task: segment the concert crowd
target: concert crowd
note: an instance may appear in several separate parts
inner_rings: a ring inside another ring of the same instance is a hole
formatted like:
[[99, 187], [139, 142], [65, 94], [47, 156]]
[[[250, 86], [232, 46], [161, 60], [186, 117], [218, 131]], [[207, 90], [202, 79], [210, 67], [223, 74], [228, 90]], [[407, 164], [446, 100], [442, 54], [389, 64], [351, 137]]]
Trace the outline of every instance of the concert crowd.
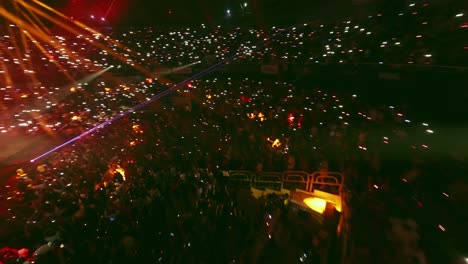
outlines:
[[[55, 71], [64, 72], [53, 61], [62, 61], [78, 82], [69, 84], [64, 76], [39, 83], [32, 81], [14, 87], [6, 83], [0, 90], [5, 103], [1, 105], [0, 133], [11, 136], [20, 135], [40, 136], [53, 133], [62, 141], [71, 140], [70, 144], [30, 163], [25, 163], [1, 195], [2, 229], [0, 235], [2, 245], [8, 245], [0, 251], [1, 263], [126, 263], [130, 262], [185, 263], [319, 263], [332, 238], [329, 227], [310, 228], [310, 216], [290, 212], [286, 197], [274, 195], [256, 200], [247, 190], [231, 188], [223, 172], [231, 170], [266, 171], [339, 171], [346, 175], [346, 191], [350, 193], [353, 245], [352, 263], [410, 263], [416, 259], [424, 264], [423, 256], [418, 234], [406, 239], [411, 242], [411, 250], [398, 246], [386, 232], [390, 216], [418, 219], [422, 203], [419, 196], [400, 193], [396, 189], [440, 172], [432, 162], [432, 146], [439, 132], [424, 120], [415, 120], [397, 105], [370, 106], [360, 100], [359, 94], [340, 93], [320, 87], [298, 87], [295, 83], [274, 77], [241, 77], [224, 73], [180, 83], [174, 92], [139, 109], [131, 108], [178, 84], [178, 80], [163, 74], [143, 78], [125, 76], [138, 64], [147, 69], [182, 66], [196, 62], [205, 65], [227, 58], [233, 53], [241, 53], [232, 63], [288, 65], [322, 63], [449, 64], [463, 67], [461, 35], [468, 25], [460, 20], [460, 11], [445, 14], [440, 20], [425, 21], [434, 12], [429, 5], [417, 4], [399, 13], [394, 35], [386, 29], [386, 14], [376, 14], [363, 21], [346, 21], [328, 25], [305, 24], [290, 28], [253, 29], [200, 26], [192, 28], [131, 29], [124, 33], [94, 34], [96, 41], [107, 43], [110, 48], [100, 49], [88, 44], [85, 36], [56, 36], [59, 43], [76, 49], [78, 53], [55, 52], [46, 57], [37, 50], [24, 56], [45, 64], [35, 71], [38, 77]], [[123, 44], [128, 51], [123, 61], [112, 56]], [[87, 74], [112, 66], [111, 71], [86, 79]], [[11, 60], [5, 66], [12, 73], [19, 66]], [[76, 62], [76, 54], [90, 59]], [[3, 37], [2, 45], [8, 46], [8, 38]], [[13, 79], [30, 73], [23, 71]]]

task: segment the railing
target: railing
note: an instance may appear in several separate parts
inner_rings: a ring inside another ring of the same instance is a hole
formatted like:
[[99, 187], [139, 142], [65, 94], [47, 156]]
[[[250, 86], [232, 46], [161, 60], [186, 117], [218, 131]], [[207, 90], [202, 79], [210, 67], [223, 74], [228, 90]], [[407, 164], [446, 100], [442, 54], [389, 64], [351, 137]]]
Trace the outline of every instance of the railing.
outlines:
[[241, 187], [252, 187], [260, 189], [270, 189], [279, 190], [283, 189], [292, 190], [298, 189], [309, 192], [314, 192], [314, 190], [318, 190], [340, 196], [342, 192], [344, 183], [344, 175], [338, 172], [320, 171], [309, 173], [302, 171], [269, 172], [255, 172], [247, 171], [233, 170], [226, 173], [229, 181], [232, 186]]
[[240, 171], [234, 170], [223, 173], [228, 179], [231, 186], [250, 188], [253, 187], [257, 189], [272, 189], [277, 191], [286, 189], [290, 191], [300, 190], [305, 192], [312, 193], [318, 197], [334, 203], [336, 208], [341, 214], [340, 220], [337, 227], [337, 234], [340, 239], [340, 249], [338, 250], [340, 255], [340, 263], [346, 263], [349, 256], [349, 221], [348, 194], [344, 189], [344, 175], [338, 172], [320, 171], [309, 173], [302, 171], [268, 172], [260, 172]]

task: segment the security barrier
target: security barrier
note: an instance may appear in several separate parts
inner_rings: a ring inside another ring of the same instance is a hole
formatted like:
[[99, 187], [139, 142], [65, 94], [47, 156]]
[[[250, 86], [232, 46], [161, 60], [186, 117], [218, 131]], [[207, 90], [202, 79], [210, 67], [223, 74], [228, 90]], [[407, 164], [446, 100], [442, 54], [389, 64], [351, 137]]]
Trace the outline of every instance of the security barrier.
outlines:
[[254, 177], [254, 182], [253, 187], [260, 189], [271, 189], [276, 190], [278, 191], [282, 189], [283, 182], [282, 184], [283, 175], [282, 173], [270, 172], [268, 173], [257, 173], [255, 179]]
[[253, 182], [253, 178], [251, 172], [247, 171], [230, 171], [228, 175], [229, 175], [229, 179], [230, 185], [234, 186], [235, 187], [244, 187], [249, 188], [252, 186]]
[[283, 188], [285, 189], [292, 190], [299, 189], [303, 190], [307, 190], [309, 174], [305, 172], [301, 171], [287, 171], [283, 173]]
[[306, 190], [309, 192], [314, 192], [314, 190], [318, 190], [323, 191], [337, 195], [341, 195], [344, 184], [344, 178], [342, 174], [337, 172], [317, 171], [309, 175], [308, 182], [308, 186]]
[[320, 191], [325, 192], [339, 196], [341, 195], [344, 183], [344, 175], [338, 172], [320, 171], [309, 173], [302, 171], [269, 172], [253, 172], [247, 171], [233, 170], [225, 173], [231, 186], [244, 187], [253, 187], [259, 189], [269, 189], [280, 190], [282, 189], [293, 190], [297, 189], [309, 192]]
[[[348, 193], [344, 189], [344, 175], [338, 172], [322, 171], [317, 171], [310, 173], [302, 171], [268, 172], [260, 172], [238, 171], [234, 170], [223, 173], [228, 179], [231, 186], [240, 187], [251, 188], [254, 196], [259, 197], [268, 192], [276, 191], [287, 192], [291, 195], [301, 193], [311, 194], [315, 197], [320, 198], [334, 204], [337, 211], [341, 212], [339, 221], [336, 232], [340, 242], [337, 251], [340, 259], [340, 263], [347, 263], [350, 248], [349, 241], [349, 211], [348, 207], [349, 197]], [[325, 263], [330, 253], [328, 247], [327, 252], [323, 252], [323, 261], [320, 263]]]

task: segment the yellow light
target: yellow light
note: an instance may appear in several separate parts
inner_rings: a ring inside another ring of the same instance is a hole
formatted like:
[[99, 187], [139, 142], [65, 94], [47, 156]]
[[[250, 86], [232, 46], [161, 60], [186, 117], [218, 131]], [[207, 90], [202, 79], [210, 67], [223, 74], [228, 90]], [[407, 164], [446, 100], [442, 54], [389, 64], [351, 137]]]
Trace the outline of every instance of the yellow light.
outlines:
[[71, 87], [70, 90], [71, 92], [75, 92], [76, 90], [76, 88], [75, 87]]
[[22, 96], [21, 94], [21, 98], [28, 98], [28, 95], [27, 94], [23, 94]]
[[105, 88], [106, 93], [107, 92], [110, 92], [111, 90], [111, 88]]
[[271, 144], [272, 142], [272, 148], [277, 148], [281, 146], [282, 144], [279, 139], [272, 140], [269, 138], [267, 138], [267, 142], [268, 140]]
[[260, 112], [258, 115], [258, 119], [259, 118], [261, 122], [265, 121], [266, 119], [264, 114]]
[[126, 181], [125, 172], [125, 170], [119, 166], [115, 169], [115, 172], [117, 172], [122, 175], [123, 180]]
[[21, 169], [17, 169], [16, 173], [17, 171], [17, 176], [22, 177], [27, 176], [27, 175], [24, 171], [24, 170], [20, 168]]
[[130, 144], [130, 146], [135, 146], [136, 144], [136, 142], [135, 141], [131, 141]]
[[207, 99], [211, 99], [213, 97], [210, 95], [206, 95]]
[[311, 209], [321, 214], [325, 211], [326, 207], [326, 201], [322, 199], [314, 197], [310, 197], [303, 200], [304, 203]]
[[281, 141], [280, 143], [279, 139], [274, 139], [276, 140], [272, 143], [272, 147], [280, 147], [281, 145]]
[[249, 119], [253, 119], [257, 116], [253, 113], [249, 113], [251, 114], [247, 114], [247, 116]]
[[133, 125], [132, 127], [135, 133], [141, 133], [142, 135], [143, 131], [140, 127], [140, 125]]

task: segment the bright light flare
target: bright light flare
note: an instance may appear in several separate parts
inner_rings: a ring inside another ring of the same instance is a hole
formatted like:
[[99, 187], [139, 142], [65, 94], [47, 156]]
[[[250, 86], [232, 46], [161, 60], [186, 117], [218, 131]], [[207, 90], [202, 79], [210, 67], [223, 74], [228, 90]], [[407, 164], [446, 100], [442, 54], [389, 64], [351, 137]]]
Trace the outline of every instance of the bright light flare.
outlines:
[[325, 211], [327, 202], [325, 200], [315, 197], [311, 197], [303, 200], [304, 203], [311, 209], [321, 214]]
[[[45, 4], [39, 1], [35, 0], [33, 0], [33, 2], [49, 11], [53, 12], [56, 15], [71, 22], [78, 27], [89, 32], [93, 34], [101, 34], [101, 33], [82, 23], [78, 21], [71, 19], [60, 12]], [[109, 42], [118, 47], [129, 52], [134, 55], [137, 55], [137, 53], [133, 51], [121, 44], [121, 43], [106, 36], [106, 38]]]
[[273, 148], [277, 148], [281, 146], [282, 144], [280, 140], [278, 139], [272, 140], [269, 138], [267, 138], [267, 141], [271, 143], [272, 143], [271, 146]]
[[114, 173], [118, 173], [122, 175], [123, 180], [126, 181], [125, 170], [118, 165], [117, 164], [117, 168], [115, 169]]
[[[82, 24], [79, 24], [52, 8], [38, 1], [32, 1], [34, 2], [47, 10], [52, 11], [56, 15], [57, 15], [61, 18], [68, 20], [66, 21], [62, 21], [50, 15], [36, 7], [28, 3], [24, 2], [19, 2], [27, 9], [32, 11], [38, 15], [50, 21], [56, 25], [67, 31], [76, 35], [78, 35], [81, 33], [76, 27], [83, 29]], [[108, 45], [93, 41], [92, 41], [87, 38], [85, 38], [89, 43], [89, 44], [106, 51], [109, 54], [123, 62], [127, 61], [126, 57], [108, 47]], [[131, 64], [131, 66], [146, 75], [150, 75], [151, 73], [150, 71], [140, 65], [136, 64]], [[94, 30], [89, 30], [88, 27], [84, 27], [90, 32], [96, 34], [96, 33], [101, 34], [98, 32], [94, 33]], [[66, 22], [72, 22], [72, 26], [71, 24]]]

